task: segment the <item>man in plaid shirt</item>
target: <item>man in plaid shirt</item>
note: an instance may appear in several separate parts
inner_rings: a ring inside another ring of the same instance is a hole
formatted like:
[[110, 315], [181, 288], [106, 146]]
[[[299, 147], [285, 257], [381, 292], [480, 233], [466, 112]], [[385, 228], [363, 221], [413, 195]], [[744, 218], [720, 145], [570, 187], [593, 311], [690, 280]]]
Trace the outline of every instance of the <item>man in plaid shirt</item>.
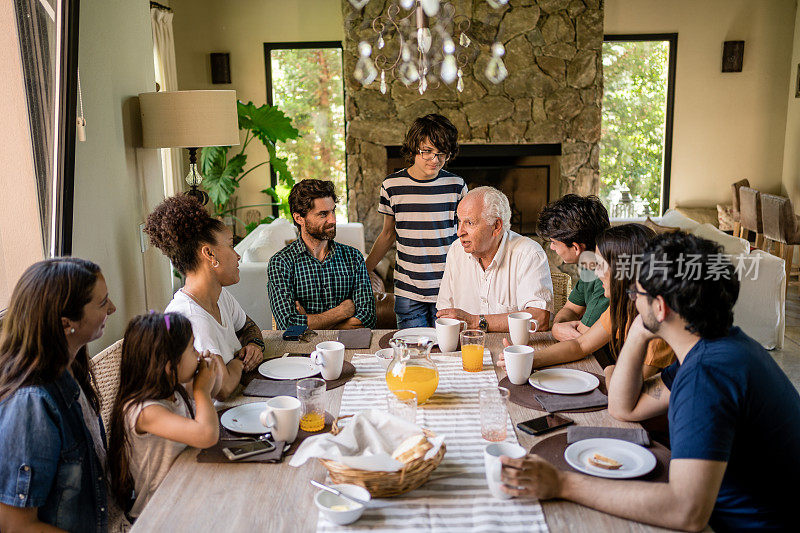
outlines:
[[375, 300], [363, 256], [357, 249], [334, 241], [336, 230], [335, 207], [337, 199], [332, 181], [307, 179], [295, 184], [289, 196], [289, 205], [294, 222], [300, 231], [300, 238], [274, 255], [268, 264], [268, 290], [271, 307], [278, 329], [301, 325], [313, 329], [329, 329], [374, 328], [376, 318]]

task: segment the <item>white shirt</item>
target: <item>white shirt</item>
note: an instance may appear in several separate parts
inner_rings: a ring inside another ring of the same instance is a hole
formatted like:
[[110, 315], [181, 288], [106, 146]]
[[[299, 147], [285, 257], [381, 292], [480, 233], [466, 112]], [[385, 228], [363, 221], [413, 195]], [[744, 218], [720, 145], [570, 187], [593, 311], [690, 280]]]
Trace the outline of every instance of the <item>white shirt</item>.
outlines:
[[448, 251], [444, 274], [437, 302], [437, 309], [458, 308], [475, 315], [485, 315], [517, 312], [529, 307], [553, 311], [553, 288], [548, 260], [545, 252], [537, 242], [508, 230], [503, 237], [496, 254], [485, 271], [474, 256], [465, 252], [460, 240], [455, 241]]
[[236, 335], [236, 331], [240, 330], [244, 327], [246, 320], [246, 314], [240, 305], [226, 289], [222, 288], [217, 304], [220, 310], [221, 324], [211, 315], [189, 296], [179, 289], [175, 294], [173, 298], [164, 311], [181, 313], [190, 320], [194, 336], [194, 346], [201, 353], [206, 350], [221, 356], [227, 364], [242, 347], [240, 342]]

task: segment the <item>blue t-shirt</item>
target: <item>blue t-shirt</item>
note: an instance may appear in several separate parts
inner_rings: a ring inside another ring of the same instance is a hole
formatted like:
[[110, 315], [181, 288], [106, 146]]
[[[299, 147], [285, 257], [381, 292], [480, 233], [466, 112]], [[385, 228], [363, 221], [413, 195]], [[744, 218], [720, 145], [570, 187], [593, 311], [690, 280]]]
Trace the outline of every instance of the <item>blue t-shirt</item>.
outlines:
[[682, 364], [675, 363], [661, 372], [662, 379], [671, 392], [668, 412], [672, 459], [698, 459], [728, 462], [709, 525], [717, 531], [753, 528], [788, 529], [796, 520], [796, 509], [799, 503], [797, 485], [800, 475], [800, 394], [765, 349], [735, 326], [726, 337], [710, 340], [702, 339], [689, 351]]

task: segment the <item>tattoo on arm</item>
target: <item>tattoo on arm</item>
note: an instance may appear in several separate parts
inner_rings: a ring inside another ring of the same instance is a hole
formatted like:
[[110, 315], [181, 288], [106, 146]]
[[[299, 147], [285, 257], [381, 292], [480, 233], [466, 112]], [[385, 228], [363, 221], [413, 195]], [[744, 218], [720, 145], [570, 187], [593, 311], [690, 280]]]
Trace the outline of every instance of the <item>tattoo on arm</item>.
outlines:
[[237, 338], [238, 336], [243, 347], [244, 346], [254, 341], [258, 344], [263, 343], [261, 332], [260, 330], [253, 320], [248, 316], [244, 325], [237, 333]]
[[660, 377], [655, 377], [657, 378], [652, 378], [646, 381], [643, 386], [642, 392], [655, 399], [659, 399], [662, 395], [664, 387]]

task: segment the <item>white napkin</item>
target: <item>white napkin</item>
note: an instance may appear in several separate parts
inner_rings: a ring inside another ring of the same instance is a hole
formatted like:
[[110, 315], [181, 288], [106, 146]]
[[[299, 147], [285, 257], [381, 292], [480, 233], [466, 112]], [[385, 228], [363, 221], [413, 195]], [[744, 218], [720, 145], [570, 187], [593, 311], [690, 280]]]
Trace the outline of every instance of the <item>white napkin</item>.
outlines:
[[[329, 433], [307, 438], [299, 446], [289, 463], [291, 466], [298, 467], [311, 458], [318, 458], [334, 460], [356, 469], [372, 471], [399, 471], [404, 465], [390, 456], [398, 445], [411, 436], [423, 433], [420, 427], [401, 418], [380, 410], [367, 410], [358, 413], [348, 420], [346, 425], [336, 437]], [[425, 460], [433, 457], [438, 451], [444, 439], [442, 435], [430, 440], [433, 447], [426, 453]]]

